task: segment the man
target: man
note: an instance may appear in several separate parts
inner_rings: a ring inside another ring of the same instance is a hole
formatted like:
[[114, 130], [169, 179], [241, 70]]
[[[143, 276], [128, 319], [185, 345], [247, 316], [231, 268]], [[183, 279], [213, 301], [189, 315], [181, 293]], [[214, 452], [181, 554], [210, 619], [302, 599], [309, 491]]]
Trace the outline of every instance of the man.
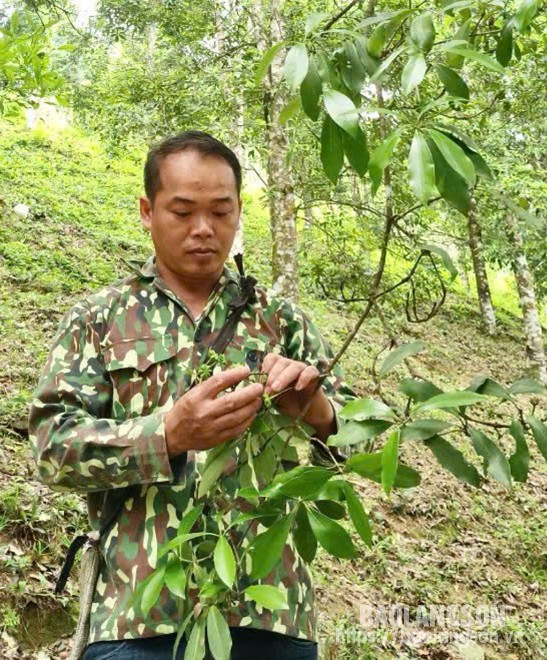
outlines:
[[[107, 498], [122, 487], [133, 486], [133, 491], [100, 544], [103, 559], [94, 595], [86, 660], [105, 658], [170, 658], [178, 622], [176, 602], [166, 588], [146, 616], [131, 604], [135, 588], [155, 569], [158, 548], [176, 533], [180, 520], [191, 504], [197, 466], [210, 448], [245, 433], [257, 415], [263, 397], [293, 388], [276, 399], [277, 408], [296, 419], [312, 397], [303, 419], [315, 429], [315, 436], [323, 441], [337, 429], [335, 410], [355, 395], [343, 382], [339, 369], [317, 389], [317, 378], [332, 354], [309, 319], [291, 303], [269, 297], [264, 289], [257, 287], [255, 302], [247, 306], [225, 351], [228, 368], [191, 388], [192, 379], [205, 351], [223, 327], [230, 312], [230, 304], [240, 293], [241, 278], [225, 265], [238, 226], [241, 210], [241, 167], [233, 151], [210, 135], [193, 130], [166, 140], [150, 151], [145, 167], [145, 196], [140, 199], [141, 220], [152, 237], [156, 255], [141, 265], [132, 264], [133, 274], [76, 304], [61, 323], [30, 412], [29, 429], [41, 479], [52, 487], [87, 492], [91, 526], [96, 530], [112, 502]], [[269, 579], [286, 585], [290, 609], [273, 613], [248, 602], [240, 603], [228, 616], [234, 641], [233, 658], [316, 658], [314, 597], [309, 573], [289, 543], [283, 553], [283, 566]], [[258, 364], [268, 380], [264, 383], [243, 384], [250, 372], [249, 364]]]

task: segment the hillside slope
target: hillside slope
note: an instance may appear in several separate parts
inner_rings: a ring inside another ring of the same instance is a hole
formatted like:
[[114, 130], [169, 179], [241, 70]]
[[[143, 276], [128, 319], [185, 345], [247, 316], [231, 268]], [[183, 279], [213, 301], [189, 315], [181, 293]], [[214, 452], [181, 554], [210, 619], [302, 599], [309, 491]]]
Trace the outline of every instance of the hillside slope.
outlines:
[[[2, 124], [0, 143], [0, 658], [62, 658], [75, 618], [76, 584], [71, 580], [68, 594], [56, 599], [52, 594], [53, 581], [71, 538], [85, 526], [85, 506], [77, 495], [51, 493], [36, 480], [25, 431], [27, 405], [59, 319], [72, 303], [127, 271], [123, 259], [149, 255], [149, 239], [139, 226], [135, 198], [140, 189], [140, 153], [121, 161], [110, 160], [95, 144], [72, 131], [52, 136]], [[323, 658], [543, 658], [545, 654], [545, 606], [547, 591], [547, 471], [534, 451], [530, 483], [507, 490], [491, 482], [479, 491], [463, 485], [438, 467], [420, 447], [409, 447], [408, 462], [419, 467], [425, 481], [420, 488], [384, 497], [375, 485], [362, 481], [357, 484], [373, 520], [376, 543], [372, 550], [363, 549], [358, 559], [345, 564], [322, 554], [315, 567]], [[483, 337], [473, 303], [453, 295], [432, 324], [414, 326], [393, 319], [391, 331], [402, 340], [419, 338], [427, 342], [427, 351], [413, 359], [416, 370], [442, 387], [468, 386], [472, 374], [487, 373], [502, 382], [514, 381], [524, 373], [524, 354], [517, 320], [503, 317], [498, 338]], [[487, 625], [487, 635], [466, 647], [437, 635], [438, 629], [403, 638], [391, 634], [363, 640], [356, 638], [360, 605], [463, 604], [506, 607], [505, 620]], [[348, 379], [361, 394], [370, 394], [370, 369], [373, 359], [387, 343], [386, 331], [377, 320], [370, 320], [342, 361]], [[249, 270], [265, 278], [268, 248], [267, 214], [255, 198], [247, 200], [247, 244], [255, 247], [247, 259]], [[356, 314], [308, 296], [303, 302], [334, 347], [340, 346]], [[30, 216], [21, 218], [11, 210], [20, 203], [30, 206]], [[395, 380], [389, 380], [386, 394], [395, 389]]]

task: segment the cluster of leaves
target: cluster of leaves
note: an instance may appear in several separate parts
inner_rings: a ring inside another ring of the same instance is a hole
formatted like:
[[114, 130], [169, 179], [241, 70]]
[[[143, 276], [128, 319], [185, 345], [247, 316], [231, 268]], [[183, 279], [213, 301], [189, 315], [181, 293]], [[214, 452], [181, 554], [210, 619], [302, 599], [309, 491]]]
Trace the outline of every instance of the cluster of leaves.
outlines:
[[[63, 81], [61, 77], [51, 65], [50, 48], [48, 30], [53, 24], [42, 24], [31, 11], [15, 10], [4, 21], [0, 15], [0, 115], [7, 114], [14, 108], [36, 106], [40, 98], [58, 93]], [[57, 49], [67, 49], [71, 46], [61, 46]]]
[[[386, 12], [365, 18], [350, 29], [337, 28], [319, 29], [326, 18], [324, 14], [313, 14], [307, 18], [305, 41], [291, 46], [285, 58], [285, 79], [295, 96], [288, 106], [294, 112], [300, 107], [314, 123], [322, 117], [321, 156], [324, 172], [333, 183], [337, 182], [345, 160], [360, 177], [369, 174], [373, 196], [379, 188], [383, 174], [399, 144], [407, 140], [409, 184], [414, 194], [424, 204], [438, 194], [463, 214], [469, 209], [470, 195], [478, 176], [490, 176], [490, 172], [475, 143], [460, 131], [439, 121], [439, 116], [453, 110], [460, 110], [469, 100], [471, 94], [462, 69], [465, 63], [474, 63], [501, 75], [514, 54], [518, 59], [521, 55], [518, 37], [529, 31], [538, 7], [536, 0], [523, 0], [514, 13], [496, 2], [465, 2], [442, 2], [440, 8], [433, 13], [421, 13], [418, 7]], [[371, 113], [379, 113], [390, 130], [385, 130], [382, 141], [369, 153], [363, 121]], [[265, 54], [258, 71], [258, 77], [263, 75], [284, 43], [277, 43]], [[328, 44], [338, 34], [348, 39], [333, 51]], [[478, 30], [482, 24], [489, 26], [486, 36]], [[382, 88], [390, 96], [389, 102], [384, 102]]]
[[[248, 599], [271, 611], [289, 608], [284, 591], [275, 585], [259, 583], [277, 567], [290, 537], [302, 561], [312, 563], [319, 546], [338, 559], [351, 559], [356, 553], [354, 542], [341, 520], [349, 521], [364, 544], [372, 546], [373, 536], [369, 518], [351, 480], [355, 474], [381, 485], [388, 496], [394, 488], [412, 488], [420, 485], [420, 474], [400, 458], [405, 443], [422, 444], [433, 453], [441, 467], [465, 483], [478, 488], [488, 475], [506, 486], [527, 480], [530, 456], [526, 435], [531, 435], [547, 461], [547, 425], [532, 413], [525, 416], [518, 397], [523, 394], [545, 394], [545, 389], [533, 379], [521, 380], [508, 387], [486, 377], [478, 377], [466, 390], [444, 392], [431, 382], [411, 378], [402, 380], [399, 387], [406, 403], [398, 407], [373, 398], [359, 399], [348, 403], [339, 414], [345, 422], [326, 447], [347, 448], [354, 452], [342, 465], [332, 455], [332, 467], [297, 465], [297, 444], [310, 438], [307, 428], [277, 413], [269, 400], [245, 435], [211, 449], [200, 472], [194, 505], [185, 513], [175, 536], [159, 550], [156, 570], [141, 584], [135, 596], [145, 615], [158, 599], [161, 590], [166, 586], [179, 603], [182, 623], [178, 631], [177, 646], [183, 634], [189, 635], [184, 660], [204, 658], [207, 643], [216, 660], [230, 658], [231, 638], [225, 614], [232, 605]], [[485, 422], [470, 415], [469, 408], [497, 400], [503, 409], [495, 418], [503, 418], [505, 408], [515, 413], [509, 424], [494, 424], [498, 435], [508, 432], [515, 442], [515, 451], [507, 458], [496, 442], [477, 427]], [[425, 348], [422, 341], [400, 346], [388, 354], [377, 371], [379, 382], [402, 363]], [[483, 475], [448, 438], [455, 433], [471, 439], [471, 447], [483, 463]], [[215, 355], [208, 356], [202, 376], [207, 378], [215, 364]], [[231, 476], [233, 491], [226, 490], [224, 476], [229, 465], [233, 465]], [[244, 542], [252, 525], [265, 527], [248, 543]], [[375, 450], [374, 445], [382, 439], [382, 446]]]

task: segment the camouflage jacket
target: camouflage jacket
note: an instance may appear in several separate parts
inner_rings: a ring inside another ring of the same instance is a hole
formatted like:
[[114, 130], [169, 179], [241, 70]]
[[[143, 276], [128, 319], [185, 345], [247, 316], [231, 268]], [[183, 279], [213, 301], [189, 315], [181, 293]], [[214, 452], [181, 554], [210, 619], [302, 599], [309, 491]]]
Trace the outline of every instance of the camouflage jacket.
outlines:
[[[30, 439], [41, 479], [53, 489], [78, 491], [87, 494], [90, 525], [98, 530], [101, 513], [114, 489], [134, 484], [137, 493], [126, 501], [111, 529], [101, 539], [100, 547], [103, 559], [93, 601], [89, 642], [167, 634], [177, 631], [178, 612], [176, 599], [164, 588], [156, 605], [145, 616], [132, 599], [135, 588], [156, 566], [158, 548], [175, 535], [183, 514], [192, 506], [197, 467], [208, 452], [188, 452], [182, 461], [168, 459], [163, 418], [176, 399], [186, 391], [204, 350], [225, 323], [229, 301], [239, 293], [239, 276], [226, 267], [198, 320], [157, 275], [153, 256], [142, 265], [132, 261], [133, 274], [76, 304], [62, 320], [36, 391], [29, 418]], [[258, 301], [246, 309], [225, 352], [228, 367], [243, 363], [249, 351], [274, 351], [324, 369], [332, 352], [310, 320], [299, 308], [285, 300], [270, 297], [264, 288], [256, 287]], [[310, 639], [315, 639], [315, 607], [312, 580], [289, 538], [281, 564], [260, 582], [286, 586], [289, 609], [279, 612], [266, 611], [253, 602], [241, 602], [228, 614], [229, 625], [254, 627]], [[322, 384], [336, 411], [356, 395], [344, 382], [339, 368]]]

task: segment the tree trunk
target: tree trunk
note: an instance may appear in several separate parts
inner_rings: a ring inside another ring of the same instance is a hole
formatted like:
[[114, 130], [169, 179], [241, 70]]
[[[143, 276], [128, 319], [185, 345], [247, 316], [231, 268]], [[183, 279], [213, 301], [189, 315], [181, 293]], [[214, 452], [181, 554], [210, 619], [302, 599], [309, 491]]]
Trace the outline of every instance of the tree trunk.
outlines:
[[[230, 145], [241, 165], [244, 183], [247, 159], [246, 158], [244, 143], [244, 104], [243, 91], [244, 87], [241, 81], [234, 85], [228, 69], [225, 73], [221, 73], [221, 85], [228, 95], [229, 91], [235, 88], [235, 94], [233, 100], [233, 114], [235, 121], [228, 130]], [[237, 12], [237, 4], [231, 0], [220, 0], [215, 6], [215, 16], [216, 32], [213, 49], [216, 55], [220, 56], [225, 47], [226, 34], [225, 29], [225, 23], [228, 16]], [[238, 228], [230, 252], [231, 259], [235, 254], [244, 253], [244, 213], [242, 209]], [[232, 70], [241, 71], [242, 67], [240, 50], [232, 58]]]
[[506, 214], [506, 226], [512, 249], [512, 267], [515, 277], [523, 318], [526, 341], [526, 352], [530, 367], [537, 371], [541, 383], [547, 384], [547, 364], [543, 340], [542, 326], [540, 322], [532, 275], [529, 269], [521, 232], [516, 217], [508, 210]]
[[469, 212], [468, 213], [468, 229], [469, 241], [480, 309], [483, 326], [487, 334], [494, 335], [496, 331], [496, 320], [493, 306], [491, 296], [483, 253], [482, 235], [476, 212], [476, 200], [472, 198]]
[[[289, 142], [286, 128], [280, 124], [279, 117], [287, 99], [281, 84], [283, 72], [283, 52], [276, 57], [263, 81], [263, 104], [266, 127], [267, 159], [267, 172], [272, 244], [272, 289], [277, 294], [295, 301], [298, 299], [298, 268], [296, 214], [293, 183], [288, 163]], [[280, 0], [270, 0], [268, 2], [256, 3], [254, 7], [260, 14], [255, 14], [255, 24], [259, 51], [262, 55], [272, 44], [283, 41], [283, 21], [280, 10]]]

